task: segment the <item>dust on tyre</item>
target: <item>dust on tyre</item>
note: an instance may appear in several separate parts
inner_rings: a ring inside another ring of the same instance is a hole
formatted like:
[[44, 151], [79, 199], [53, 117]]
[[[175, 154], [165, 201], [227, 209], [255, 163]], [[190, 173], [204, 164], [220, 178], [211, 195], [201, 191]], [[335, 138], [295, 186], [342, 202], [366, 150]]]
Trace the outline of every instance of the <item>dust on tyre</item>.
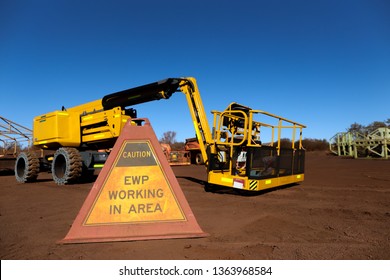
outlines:
[[52, 167], [52, 176], [54, 181], [59, 185], [71, 184], [77, 182], [80, 177], [82, 173], [82, 158], [78, 150], [74, 148], [64, 147], [66, 148], [59, 148], [55, 153], [53, 158]]
[[18, 156], [15, 163], [15, 176], [17, 181], [23, 183], [32, 182], [36, 180], [39, 172], [39, 167], [40, 165], [39, 160], [35, 155], [35, 154], [28, 152], [23, 152], [18, 155]]

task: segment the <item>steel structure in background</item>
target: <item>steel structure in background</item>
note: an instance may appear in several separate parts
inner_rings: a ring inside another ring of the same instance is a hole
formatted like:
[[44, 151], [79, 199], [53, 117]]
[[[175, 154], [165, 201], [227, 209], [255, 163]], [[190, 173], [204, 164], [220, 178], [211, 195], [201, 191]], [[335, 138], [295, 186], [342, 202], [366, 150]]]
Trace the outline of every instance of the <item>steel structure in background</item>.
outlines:
[[8, 174], [14, 170], [16, 156], [19, 151], [19, 149], [25, 146], [29, 147], [31, 143], [32, 135], [32, 130], [16, 123], [1, 116], [0, 117], [0, 175]]
[[[30, 146], [32, 137], [32, 130], [28, 128], [14, 122], [1, 116], [0, 117], [0, 140], [1, 144], [0, 157], [2, 156], [11, 155], [15, 156], [17, 152], [18, 145], [27, 144], [27, 147]], [[12, 146], [12, 152], [9, 151]]]
[[339, 132], [332, 137], [329, 142], [330, 146], [330, 151], [335, 154], [339, 156], [349, 156], [353, 157], [354, 155], [354, 150], [353, 145], [354, 139], [356, 136], [356, 134], [351, 132]]
[[329, 142], [331, 152], [339, 156], [348, 156], [356, 158], [376, 158], [389, 159], [390, 151], [390, 128], [385, 127], [377, 128], [377, 129], [366, 135], [354, 132], [342, 132], [338, 133], [331, 138]]

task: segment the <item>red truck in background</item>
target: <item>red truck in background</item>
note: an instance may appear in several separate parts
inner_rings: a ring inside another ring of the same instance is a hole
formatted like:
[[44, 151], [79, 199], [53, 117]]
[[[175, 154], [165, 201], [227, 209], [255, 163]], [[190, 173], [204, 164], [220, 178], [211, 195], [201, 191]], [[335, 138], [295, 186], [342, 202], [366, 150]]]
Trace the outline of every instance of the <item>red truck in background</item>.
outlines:
[[196, 137], [192, 138], [187, 138], [185, 141], [185, 150], [189, 152], [190, 154], [191, 164], [195, 164], [199, 165], [204, 164], [204, 160], [201, 153], [200, 147], [198, 141]]

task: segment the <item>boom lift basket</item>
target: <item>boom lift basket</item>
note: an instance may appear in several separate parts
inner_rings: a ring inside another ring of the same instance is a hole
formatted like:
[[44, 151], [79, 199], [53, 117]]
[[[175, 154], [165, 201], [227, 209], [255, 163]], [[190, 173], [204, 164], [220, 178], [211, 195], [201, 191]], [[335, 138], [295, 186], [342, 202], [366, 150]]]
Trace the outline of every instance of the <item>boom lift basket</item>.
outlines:
[[[302, 130], [305, 126], [296, 122], [259, 110], [254, 110], [236, 103], [232, 103], [223, 112], [213, 111], [214, 119], [214, 133], [215, 145], [210, 150], [210, 162], [208, 170], [208, 183], [253, 191], [257, 191], [292, 183], [303, 181], [304, 177], [304, 164], [305, 152], [302, 146]], [[256, 116], [271, 121], [271, 123], [254, 119]], [[289, 131], [290, 139], [283, 138]], [[265, 135], [270, 138], [268, 142], [264, 142]]]

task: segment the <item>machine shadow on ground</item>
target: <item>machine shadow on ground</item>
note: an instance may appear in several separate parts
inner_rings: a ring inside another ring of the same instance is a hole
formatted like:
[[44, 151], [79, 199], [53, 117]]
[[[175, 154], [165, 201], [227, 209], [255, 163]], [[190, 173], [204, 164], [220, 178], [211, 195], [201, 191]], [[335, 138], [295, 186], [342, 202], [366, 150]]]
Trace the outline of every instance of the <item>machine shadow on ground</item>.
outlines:
[[233, 188], [216, 185], [211, 185], [207, 183], [207, 181], [192, 177], [188, 176], [176, 176], [176, 178], [180, 179], [184, 179], [193, 182], [202, 186], [203, 186], [206, 192], [211, 192], [217, 194], [226, 194], [244, 196], [259, 196], [268, 193], [283, 189], [287, 189], [299, 185], [298, 183], [294, 183], [269, 189], [258, 191], [250, 191]]

